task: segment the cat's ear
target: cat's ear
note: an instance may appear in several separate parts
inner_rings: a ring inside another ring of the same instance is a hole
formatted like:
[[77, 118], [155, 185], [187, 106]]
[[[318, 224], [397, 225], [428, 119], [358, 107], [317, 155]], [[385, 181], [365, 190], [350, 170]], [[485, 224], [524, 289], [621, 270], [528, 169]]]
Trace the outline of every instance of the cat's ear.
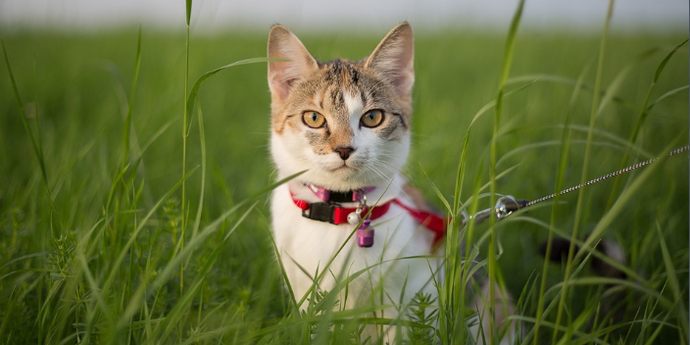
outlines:
[[402, 22], [390, 31], [367, 59], [365, 63], [365, 67], [375, 70], [390, 83], [394, 86], [399, 96], [409, 99], [414, 82], [414, 53], [413, 34], [411, 26], [406, 22]]
[[274, 100], [280, 101], [284, 101], [289, 94], [291, 88], [294, 83], [318, 68], [318, 64], [298, 38], [286, 28], [280, 25], [274, 25], [269, 32], [268, 43], [268, 58], [288, 60], [286, 61], [272, 61], [268, 63], [268, 80], [270, 89]]

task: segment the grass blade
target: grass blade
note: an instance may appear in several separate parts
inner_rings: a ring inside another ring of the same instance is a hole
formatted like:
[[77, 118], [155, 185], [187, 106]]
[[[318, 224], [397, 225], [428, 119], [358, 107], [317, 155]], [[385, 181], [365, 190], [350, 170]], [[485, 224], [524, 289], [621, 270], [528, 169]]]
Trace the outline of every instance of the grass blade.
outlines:
[[10, 62], [5, 45], [4, 40], [0, 39], [0, 43], [2, 46], [6, 65], [10, 79], [14, 96], [20, 115], [21, 120], [26, 132], [29, 136], [32, 147], [40, 168], [43, 180], [48, 191], [48, 195], [51, 195], [50, 188], [48, 181], [44, 157], [42, 148], [39, 144], [39, 140], [37, 139], [41, 134], [37, 132], [35, 135], [30, 127], [26, 118], [27, 115], [25, 111], [24, 107], [10, 63]]
[[[497, 197], [496, 184], [497, 145], [498, 135], [503, 106], [503, 101], [506, 85], [509, 77], [513, 59], [515, 46], [515, 40], [522, 16], [524, 4], [524, 0], [521, 0], [513, 16], [508, 34], [504, 53], [496, 103], [491, 144], [490, 181], [491, 205], [495, 205]], [[496, 252], [495, 254], [496, 240], [495, 217], [490, 217], [490, 235], [488, 251], [489, 305], [491, 309], [496, 303], [496, 292], [495, 290], [497, 273]], [[494, 315], [492, 311], [489, 320], [489, 330], [490, 334], [489, 343], [495, 343], [495, 332], [496, 328]]]
[[[591, 106], [589, 125], [589, 130], [587, 134], [587, 144], [585, 148], [583, 166], [581, 172], [581, 183], [585, 182], [588, 174], [591, 157], [591, 143], [593, 139], [593, 131], [600, 104], [600, 93], [602, 81], [603, 69], [607, 36], [611, 18], [613, 13], [614, 4], [614, 0], [609, 0], [606, 18], [602, 32], [599, 51], [594, 87], [594, 93]], [[564, 288], [560, 297], [556, 319], [556, 325], [560, 325], [565, 307], [565, 302], [569, 292], [568, 283], [571, 274], [574, 252], [575, 252], [574, 241], [578, 236], [579, 229], [583, 212], [584, 190], [580, 188], [578, 195], [575, 211], [575, 218], [571, 238], [571, 242], [565, 266], [564, 281]], [[555, 328], [552, 338], [552, 343], [556, 343], [558, 336], [558, 330]]]
[[137, 46], [134, 71], [127, 112], [123, 133], [123, 139], [122, 143], [123, 149], [123, 153], [122, 168], [124, 168], [128, 161], [129, 154], [130, 132], [132, 125], [132, 113], [134, 100], [141, 63], [141, 45], [142, 31], [140, 26], [139, 29], [137, 39]]

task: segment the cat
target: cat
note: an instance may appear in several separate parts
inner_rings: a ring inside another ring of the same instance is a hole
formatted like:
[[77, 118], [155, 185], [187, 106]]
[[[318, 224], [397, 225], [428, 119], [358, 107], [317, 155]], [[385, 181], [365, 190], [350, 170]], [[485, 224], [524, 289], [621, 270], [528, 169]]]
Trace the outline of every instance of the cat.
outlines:
[[[320, 291], [340, 291], [339, 308], [349, 309], [374, 305], [407, 306], [419, 292], [437, 298], [443, 252], [440, 242], [445, 221], [433, 213], [418, 191], [410, 186], [401, 172], [407, 160], [410, 148], [414, 62], [413, 30], [408, 22], [402, 22], [389, 32], [368, 57], [356, 62], [340, 59], [324, 62], [315, 59], [296, 36], [284, 26], [276, 25], [271, 28], [268, 39], [268, 80], [271, 96], [271, 132], [270, 149], [277, 171], [278, 180], [296, 176], [274, 190], [271, 203], [273, 236], [290, 289], [297, 301], [306, 301], [300, 306], [305, 309], [312, 293]], [[398, 308], [390, 307], [376, 313], [377, 318], [397, 319]], [[395, 327], [391, 326], [383, 332], [384, 341], [394, 338]]]

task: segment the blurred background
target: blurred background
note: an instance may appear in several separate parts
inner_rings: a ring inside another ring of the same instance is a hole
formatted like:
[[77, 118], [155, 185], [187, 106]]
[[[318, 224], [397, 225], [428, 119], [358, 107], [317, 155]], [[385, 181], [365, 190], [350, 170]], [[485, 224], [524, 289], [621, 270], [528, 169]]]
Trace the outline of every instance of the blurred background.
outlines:
[[[433, 30], [452, 28], [478, 28], [482, 30], [501, 30], [507, 27], [517, 2], [512, 0], [472, 1], [468, 0], [402, 1], [391, 0], [373, 1], [357, 0], [344, 2], [311, 0], [293, 1], [259, 0], [247, 1], [198, 0], [193, 3], [192, 27], [196, 33], [240, 29], [264, 31], [273, 23], [280, 23], [297, 30], [337, 31], [344, 28], [363, 32], [383, 30], [402, 20], [412, 21], [416, 29]], [[184, 28], [185, 2], [168, 0], [123, 0], [115, 1], [93, 0], [1, 0], [0, 5], [0, 25], [3, 29], [27, 27], [55, 27], [74, 30], [111, 28], [142, 23], [144, 27], [179, 29]], [[524, 28], [551, 30], [555, 26], [565, 29], [593, 31], [599, 30], [608, 5], [608, 1], [598, 0], [566, 1], [535, 0], [526, 2], [523, 18]], [[687, 30], [689, 6], [686, 0], [623, 0], [616, 2], [612, 27], [620, 31], [649, 31]]]

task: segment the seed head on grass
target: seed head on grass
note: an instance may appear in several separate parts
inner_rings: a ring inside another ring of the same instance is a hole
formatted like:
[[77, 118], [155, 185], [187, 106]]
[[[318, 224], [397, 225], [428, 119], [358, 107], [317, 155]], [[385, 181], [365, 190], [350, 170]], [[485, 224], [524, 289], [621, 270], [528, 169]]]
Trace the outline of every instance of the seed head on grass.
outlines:
[[51, 250], [48, 259], [51, 266], [50, 280], [60, 282], [67, 280], [70, 274], [71, 267], [73, 258], [72, 253], [74, 249], [74, 239], [61, 234], [56, 238], [54, 238]]
[[417, 325], [408, 326], [408, 335], [409, 339], [406, 344], [432, 344], [436, 342], [437, 336], [435, 329], [439, 317], [437, 305], [437, 298], [432, 298], [430, 294], [417, 292], [411, 302], [411, 306], [408, 313], [411, 321]]

